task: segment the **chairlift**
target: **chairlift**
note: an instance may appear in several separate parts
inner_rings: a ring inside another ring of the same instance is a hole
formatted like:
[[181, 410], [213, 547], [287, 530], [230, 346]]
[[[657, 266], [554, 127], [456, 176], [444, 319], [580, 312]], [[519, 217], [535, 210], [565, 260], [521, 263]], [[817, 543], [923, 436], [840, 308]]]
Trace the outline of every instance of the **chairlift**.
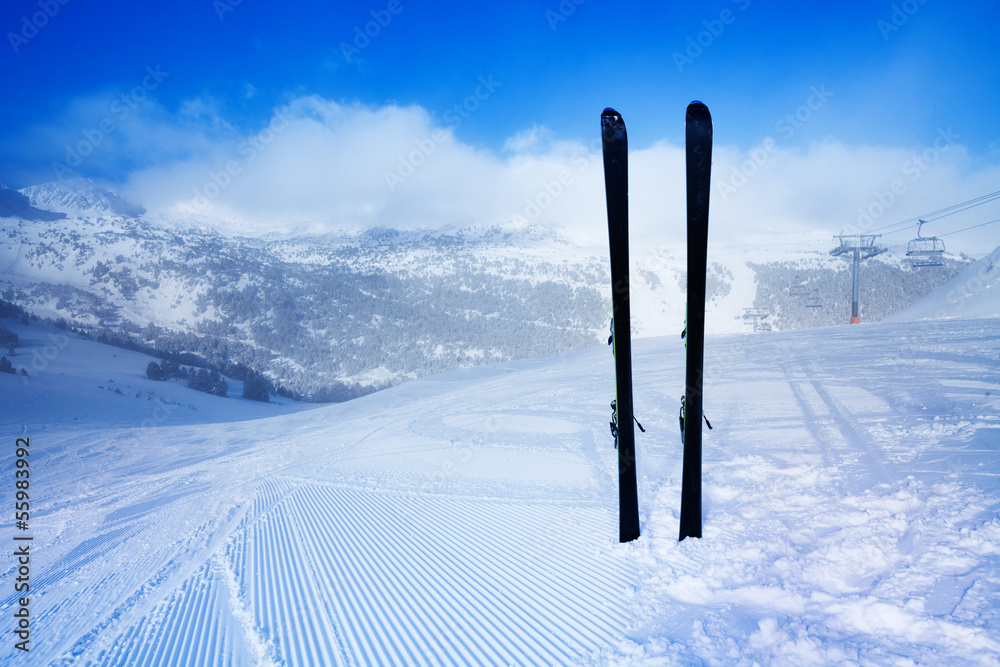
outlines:
[[808, 286], [804, 283], [799, 283], [789, 287], [789, 293], [791, 296], [800, 297], [806, 296], [809, 292]]
[[917, 237], [909, 242], [906, 256], [910, 258], [912, 267], [928, 267], [943, 266], [942, 257], [945, 250], [944, 242], [936, 237], [922, 237], [921, 232], [921, 226], [927, 222], [919, 219]]
[[748, 325], [752, 325], [754, 332], [761, 331], [771, 331], [771, 324], [762, 321], [770, 316], [767, 310], [763, 308], [744, 308], [743, 320], [746, 320]]
[[810, 308], [822, 308], [823, 306], [822, 302], [819, 296], [819, 290], [817, 287], [812, 293], [806, 300], [805, 307]]

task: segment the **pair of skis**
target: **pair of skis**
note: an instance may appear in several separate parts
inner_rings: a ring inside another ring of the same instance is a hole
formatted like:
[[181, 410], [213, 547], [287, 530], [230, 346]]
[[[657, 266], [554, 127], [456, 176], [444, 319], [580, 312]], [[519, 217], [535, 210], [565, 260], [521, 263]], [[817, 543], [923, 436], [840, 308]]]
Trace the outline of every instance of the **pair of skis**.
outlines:
[[[703, 103], [695, 101], [688, 105], [686, 119], [688, 282], [685, 411], [694, 416], [684, 431], [684, 451], [679, 539], [702, 536], [701, 504], [702, 386], [704, 354], [705, 300], [711, 157], [713, 132], [710, 113]], [[617, 424], [616, 439], [619, 467], [620, 543], [638, 539], [640, 534], [633, 420], [629, 287], [627, 134], [621, 114], [608, 107], [601, 115], [603, 152], [609, 235], [613, 309], [612, 338], [616, 384]]]

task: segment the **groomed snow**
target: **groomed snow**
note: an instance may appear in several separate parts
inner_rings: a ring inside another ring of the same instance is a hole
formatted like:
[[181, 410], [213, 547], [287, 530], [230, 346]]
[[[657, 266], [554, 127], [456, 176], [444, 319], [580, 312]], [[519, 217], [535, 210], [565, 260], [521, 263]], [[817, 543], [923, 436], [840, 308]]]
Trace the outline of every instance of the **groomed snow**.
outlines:
[[[958, 320], [709, 337], [705, 410], [715, 429], [705, 432], [704, 538], [677, 542], [681, 448], [676, 422], [683, 350], [679, 338], [640, 339], [634, 343], [636, 414], [647, 432], [637, 434], [642, 538], [626, 545], [617, 544], [617, 463], [608, 428], [613, 372], [609, 349], [596, 348], [544, 360], [493, 365], [417, 380], [343, 404], [246, 421], [211, 419], [138, 427], [149, 414], [116, 414], [113, 394], [79, 408], [68, 393], [32, 409], [30, 424], [19, 428], [11, 417], [25, 386], [17, 376], [0, 375], [6, 437], [29, 436], [32, 450], [32, 651], [29, 657], [12, 650], [13, 558], [3, 562], [4, 659], [13, 664], [369, 664], [996, 665], [1000, 656], [1000, 320]], [[33, 382], [59, 384], [107, 374], [67, 348], [58, 359], [79, 368], [33, 373]], [[12, 484], [2, 484], [4, 504], [12, 505]], [[67, 416], [80, 412], [89, 421], [75, 427]], [[12, 470], [12, 447], [6, 447], [3, 469]], [[213, 399], [190, 391], [188, 401]]]

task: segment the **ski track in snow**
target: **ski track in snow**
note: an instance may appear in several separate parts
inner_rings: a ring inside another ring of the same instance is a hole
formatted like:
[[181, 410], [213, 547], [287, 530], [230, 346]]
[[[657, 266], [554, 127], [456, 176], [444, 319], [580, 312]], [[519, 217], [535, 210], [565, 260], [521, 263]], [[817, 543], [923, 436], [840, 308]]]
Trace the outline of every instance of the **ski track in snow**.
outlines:
[[[255, 421], [128, 430], [48, 430], [32, 436], [35, 541], [32, 548], [33, 648], [31, 656], [10, 655], [10, 664], [176, 665], [837, 664], [1000, 664], [1000, 353], [1000, 322], [986, 320], [835, 328], [776, 334], [708, 337], [705, 411], [715, 428], [704, 432], [704, 538], [677, 542], [681, 444], [676, 424], [684, 344], [672, 339], [642, 339], [634, 343], [635, 414], [647, 429], [636, 436], [642, 538], [617, 544], [617, 461], [607, 427], [614, 380], [609, 350], [591, 349], [551, 359], [470, 369], [419, 380], [344, 404]], [[11, 614], [14, 566], [8, 559], [3, 566], [3, 614]]]

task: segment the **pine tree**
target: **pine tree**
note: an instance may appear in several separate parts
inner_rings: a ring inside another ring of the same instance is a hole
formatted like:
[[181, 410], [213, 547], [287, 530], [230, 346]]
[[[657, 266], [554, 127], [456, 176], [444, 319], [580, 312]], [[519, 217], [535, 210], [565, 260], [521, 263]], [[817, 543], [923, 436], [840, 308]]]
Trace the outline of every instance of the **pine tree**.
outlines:
[[150, 362], [147, 367], [146, 372], [146, 377], [152, 380], [161, 381], [165, 379], [162, 367], [156, 362]]
[[214, 369], [210, 372], [211, 392], [212, 393], [221, 397], [227, 397], [228, 391], [228, 385], [218, 370]]
[[264, 402], [269, 402], [268, 383], [267, 379], [258, 373], [254, 373], [247, 378], [244, 384], [243, 397], [252, 400]]
[[17, 344], [19, 339], [16, 334], [4, 327], [0, 327], [0, 348], [6, 348], [12, 353]]

